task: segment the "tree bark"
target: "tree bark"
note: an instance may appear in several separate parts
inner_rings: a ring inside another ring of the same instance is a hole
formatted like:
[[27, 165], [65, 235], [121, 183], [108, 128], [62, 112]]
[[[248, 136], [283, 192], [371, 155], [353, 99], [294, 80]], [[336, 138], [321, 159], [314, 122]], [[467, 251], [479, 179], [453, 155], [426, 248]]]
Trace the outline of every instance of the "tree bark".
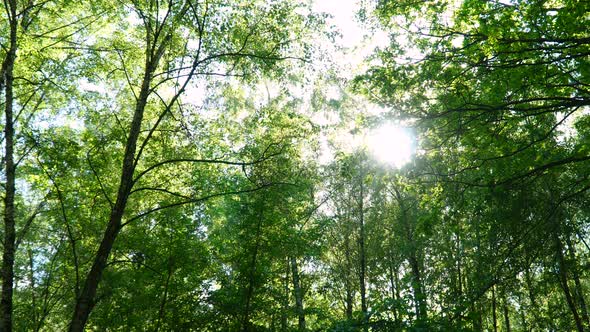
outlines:
[[291, 261], [292, 277], [294, 297], [295, 297], [296, 310], [298, 317], [298, 327], [299, 331], [306, 331], [306, 326], [305, 315], [303, 301], [303, 293], [302, 291], [300, 277], [297, 260], [295, 257], [291, 257]]
[[0, 311], [2, 316], [0, 323], [0, 331], [11, 332], [13, 327], [12, 317], [13, 309], [13, 293], [15, 249], [16, 236], [15, 227], [15, 195], [16, 189], [15, 185], [16, 167], [14, 160], [14, 133], [13, 94], [13, 70], [16, 57], [17, 41], [17, 30], [18, 24], [17, 19], [16, 0], [8, 0], [8, 5], [10, 32], [10, 45], [3, 66], [2, 70], [5, 92], [5, 126], [4, 130], [5, 134], [5, 173], [6, 179], [4, 201], [4, 231], [2, 265], [1, 271], [2, 279], [2, 292], [0, 300]]

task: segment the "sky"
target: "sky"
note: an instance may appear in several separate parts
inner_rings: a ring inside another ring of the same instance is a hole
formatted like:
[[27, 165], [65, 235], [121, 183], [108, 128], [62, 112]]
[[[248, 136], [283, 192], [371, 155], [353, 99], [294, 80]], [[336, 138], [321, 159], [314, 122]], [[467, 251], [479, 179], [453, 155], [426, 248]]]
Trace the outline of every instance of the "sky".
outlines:
[[[350, 78], [364, 71], [363, 60], [374, 51], [376, 47], [385, 46], [389, 39], [388, 35], [382, 31], [371, 31], [370, 36], [364, 36], [368, 28], [356, 19], [356, 13], [361, 6], [358, 0], [315, 0], [312, 7], [314, 11], [329, 13], [332, 17], [328, 19], [328, 23], [333, 25], [340, 31], [341, 37], [337, 39], [337, 43], [346, 48], [340, 55], [335, 55], [334, 59], [341, 67], [351, 69]], [[361, 135], [366, 139], [354, 136], [346, 130], [341, 130], [336, 139], [344, 147], [355, 149], [360, 144], [366, 144], [373, 155], [379, 160], [394, 167], [399, 168], [409, 161], [413, 153], [414, 143], [409, 130], [392, 123], [384, 123], [369, 132]], [[325, 164], [333, 160], [333, 151], [328, 148], [327, 137], [322, 137], [322, 152], [320, 158], [320, 163]], [[376, 115], [387, 111], [374, 105], [368, 105], [366, 112]], [[331, 120], [322, 119], [323, 115], [319, 112], [314, 119], [325, 124]], [[358, 144], [359, 140], [366, 141]]]
[[335, 25], [341, 32], [344, 37], [340, 39], [341, 45], [349, 48], [357, 46], [362, 42], [363, 32], [355, 17], [355, 13], [359, 7], [358, 1], [354, 0], [315, 0], [313, 4], [313, 10], [317, 12], [325, 12], [333, 16], [328, 22]]

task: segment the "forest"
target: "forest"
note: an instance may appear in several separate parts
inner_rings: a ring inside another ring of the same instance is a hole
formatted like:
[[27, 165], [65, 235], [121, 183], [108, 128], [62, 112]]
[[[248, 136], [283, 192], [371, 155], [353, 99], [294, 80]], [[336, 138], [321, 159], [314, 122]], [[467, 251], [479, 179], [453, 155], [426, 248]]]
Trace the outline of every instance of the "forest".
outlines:
[[[590, 331], [590, 114], [590, 0], [565, 0], [4, 0], [0, 12], [0, 126], [1, 266], [0, 331], [335, 331]], [[358, 28], [356, 40], [346, 44], [353, 26]]]

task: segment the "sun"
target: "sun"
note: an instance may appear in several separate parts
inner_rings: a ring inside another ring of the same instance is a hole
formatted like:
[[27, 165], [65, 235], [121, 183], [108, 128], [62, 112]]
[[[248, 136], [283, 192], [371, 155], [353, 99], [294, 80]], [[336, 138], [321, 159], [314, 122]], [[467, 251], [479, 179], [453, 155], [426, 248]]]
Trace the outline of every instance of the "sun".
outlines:
[[400, 127], [390, 123], [387, 123], [368, 133], [367, 142], [367, 147], [372, 154], [380, 161], [399, 168], [409, 162], [414, 152], [414, 141], [413, 136], [407, 128]]

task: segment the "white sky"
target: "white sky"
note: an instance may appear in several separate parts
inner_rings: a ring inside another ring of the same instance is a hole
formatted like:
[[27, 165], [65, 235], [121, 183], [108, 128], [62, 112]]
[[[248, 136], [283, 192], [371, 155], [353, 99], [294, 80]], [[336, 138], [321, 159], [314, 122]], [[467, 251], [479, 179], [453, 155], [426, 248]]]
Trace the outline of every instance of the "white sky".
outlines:
[[[370, 30], [356, 19], [356, 12], [362, 7], [358, 0], [314, 0], [312, 9], [317, 12], [325, 12], [332, 16], [327, 22], [330, 25], [334, 25], [341, 35], [336, 41], [344, 50], [333, 49], [333, 59], [338, 67], [345, 69], [345, 78], [350, 79], [366, 70], [365, 58], [371, 54], [375, 48], [385, 46], [389, 41], [389, 36], [383, 31], [376, 31]], [[361, 144], [367, 144], [369, 149], [378, 159], [392, 166], [399, 168], [409, 161], [413, 152], [413, 139], [409, 131], [389, 122], [367, 133], [351, 135], [348, 129], [340, 129], [335, 138], [335, 143], [345, 149], [353, 149], [359, 145], [360, 136], [365, 136], [373, 138]], [[321, 140], [321, 148], [320, 163], [327, 164], [333, 159], [333, 151], [329, 148], [328, 139], [324, 136]], [[313, 117], [313, 121], [321, 125], [335, 125], [339, 118], [320, 112]], [[375, 116], [387, 111], [374, 105], [364, 104], [365, 114]], [[338, 98], [337, 90], [333, 98]]]
[[340, 41], [344, 47], [353, 47], [357, 46], [362, 42], [363, 32], [355, 17], [355, 13], [360, 6], [357, 0], [315, 0], [313, 4], [313, 10], [317, 12], [325, 12], [333, 16], [333, 17], [328, 20], [328, 23], [333, 24], [339, 29], [342, 34], [342, 38]]

